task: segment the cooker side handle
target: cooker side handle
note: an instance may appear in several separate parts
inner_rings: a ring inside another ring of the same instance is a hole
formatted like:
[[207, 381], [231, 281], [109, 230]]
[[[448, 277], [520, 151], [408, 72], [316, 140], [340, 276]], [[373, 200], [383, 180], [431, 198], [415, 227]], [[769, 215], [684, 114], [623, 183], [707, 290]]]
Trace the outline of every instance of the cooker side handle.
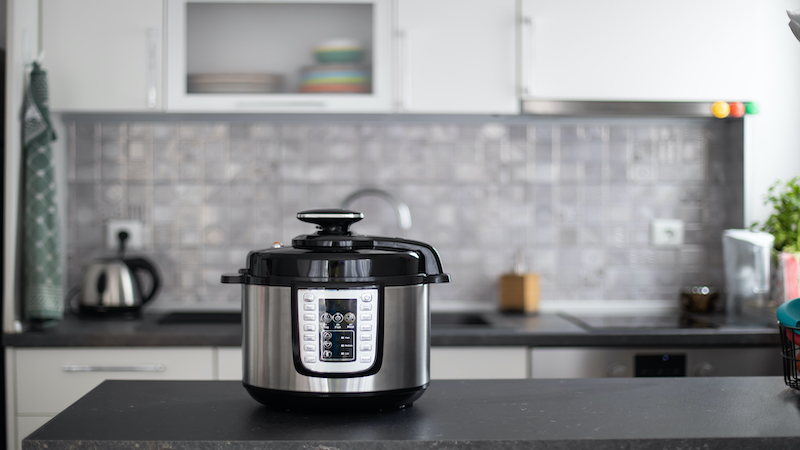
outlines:
[[226, 284], [246, 284], [246, 273], [240, 273], [234, 274], [229, 273], [221, 275], [221, 283]]
[[373, 242], [373, 248], [377, 250], [388, 250], [392, 251], [403, 250], [414, 252], [419, 256], [421, 268], [424, 272], [426, 277], [425, 283], [446, 283], [450, 281], [450, 275], [443, 272], [441, 261], [435, 248], [428, 244], [422, 242], [396, 238], [382, 238], [376, 238]]

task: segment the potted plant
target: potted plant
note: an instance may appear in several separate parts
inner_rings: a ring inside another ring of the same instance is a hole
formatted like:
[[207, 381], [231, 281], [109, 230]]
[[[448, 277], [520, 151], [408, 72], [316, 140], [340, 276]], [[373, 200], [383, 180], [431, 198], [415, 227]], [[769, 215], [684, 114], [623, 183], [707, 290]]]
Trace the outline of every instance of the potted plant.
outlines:
[[770, 187], [765, 198], [765, 205], [771, 205], [773, 209], [772, 213], [763, 224], [754, 223], [751, 228], [759, 227], [761, 231], [768, 232], [774, 236], [773, 267], [771, 285], [771, 299], [778, 303], [800, 297], [800, 177], [795, 177], [784, 184], [779, 181]]

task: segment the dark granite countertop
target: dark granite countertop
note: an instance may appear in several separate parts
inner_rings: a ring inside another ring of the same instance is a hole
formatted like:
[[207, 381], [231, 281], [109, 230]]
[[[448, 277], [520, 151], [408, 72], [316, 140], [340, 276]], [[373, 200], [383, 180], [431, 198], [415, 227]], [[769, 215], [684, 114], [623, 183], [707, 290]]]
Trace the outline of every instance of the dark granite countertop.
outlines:
[[433, 381], [425, 394], [412, 407], [395, 411], [360, 413], [307, 413], [270, 410], [251, 399], [238, 381], [106, 381], [24, 440], [23, 450], [94, 449], [247, 449], [258, 448], [285, 449], [390, 450], [399, 449], [573, 449], [577, 450], [632, 449], [775, 450], [800, 448], [800, 394], [786, 387], [781, 377], [757, 377], [749, 378], [666, 378]]
[[[598, 346], [652, 347], [723, 346], [776, 346], [780, 344], [777, 328], [766, 321], [731, 323], [721, 317], [710, 316], [703, 319], [717, 321], [721, 324], [713, 328], [642, 328], [590, 329], [562, 314], [544, 313], [530, 316], [484, 312], [435, 313], [431, 334], [432, 346], [569, 346], [573, 347]], [[152, 346], [240, 346], [242, 326], [230, 317], [206, 323], [160, 323], [164, 315], [151, 313], [134, 320], [115, 318], [85, 318], [69, 315], [57, 327], [39, 331], [31, 330], [3, 336], [3, 346], [24, 347]], [[481, 324], [472, 323], [476, 317]]]

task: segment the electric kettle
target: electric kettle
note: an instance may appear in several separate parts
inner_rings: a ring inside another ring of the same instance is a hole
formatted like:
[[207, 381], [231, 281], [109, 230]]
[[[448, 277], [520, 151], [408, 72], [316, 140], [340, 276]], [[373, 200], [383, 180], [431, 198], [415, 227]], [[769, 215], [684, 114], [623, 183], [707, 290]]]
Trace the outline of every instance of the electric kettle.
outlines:
[[774, 236], [768, 233], [741, 229], [731, 229], [723, 231], [723, 252], [726, 298], [726, 304], [725, 308], [728, 315], [735, 316], [750, 312], [754, 312], [764, 307], [769, 298], [770, 290], [770, 260], [771, 252], [774, 242]]
[[[127, 232], [120, 232], [119, 237], [119, 249], [116, 257], [101, 259], [89, 264], [85, 267], [79, 303], [79, 311], [83, 314], [95, 315], [128, 314], [135, 315], [139, 313], [143, 305], [153, 299], [161, 284], [161, 278], [159, 272], [154, 263], [145, 258], [140, 257], [132, 258], [124, 258], [125, 242], [128, 237]], [[143, 280], [140, 276], [144, 273], [150, 276], [150, 285], [147, 295], [143, 294]]]

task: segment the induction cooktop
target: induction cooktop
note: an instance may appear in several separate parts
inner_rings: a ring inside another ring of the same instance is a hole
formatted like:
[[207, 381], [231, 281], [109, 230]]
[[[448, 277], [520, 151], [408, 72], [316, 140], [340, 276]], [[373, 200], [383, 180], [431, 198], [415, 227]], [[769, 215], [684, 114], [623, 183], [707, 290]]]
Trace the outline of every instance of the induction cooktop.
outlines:
[[691, 328], [708, 329], [719, 328], [718, 324], [706, 318], [682, 312], [669, 312], [657, 314], [640, 314], [608, 315], [574, 314], [561, 313], [560, 316], [588, 330], [600, 330], [604, 331], [623, 330], [650, 329], [687, 329]]

